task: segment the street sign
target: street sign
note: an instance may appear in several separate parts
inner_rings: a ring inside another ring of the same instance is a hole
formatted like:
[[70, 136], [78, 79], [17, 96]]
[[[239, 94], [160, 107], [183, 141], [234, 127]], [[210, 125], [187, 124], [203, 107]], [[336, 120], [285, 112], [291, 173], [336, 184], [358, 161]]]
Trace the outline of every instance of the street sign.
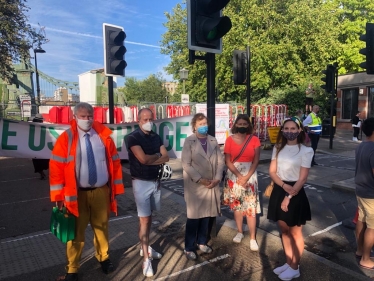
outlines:
[[31, 117], [31, 100], [24, 100], [21, 102], [21, 106], [22, 116], [25, 117]]
[[21, 114], [21, 112], [19, 111], [8, 111], [6, 114], [9, 116], [20, 116]]
[[189, 94], [181, 94], [181, 103], [189, 103]]

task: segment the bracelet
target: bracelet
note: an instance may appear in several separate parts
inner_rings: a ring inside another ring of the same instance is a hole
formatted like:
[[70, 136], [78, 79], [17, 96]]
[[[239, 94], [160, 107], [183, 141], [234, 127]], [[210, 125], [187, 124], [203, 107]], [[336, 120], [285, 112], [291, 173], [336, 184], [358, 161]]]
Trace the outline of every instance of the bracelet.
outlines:
[[285, 183], [283, 183], [281, 187], [282, 189]]

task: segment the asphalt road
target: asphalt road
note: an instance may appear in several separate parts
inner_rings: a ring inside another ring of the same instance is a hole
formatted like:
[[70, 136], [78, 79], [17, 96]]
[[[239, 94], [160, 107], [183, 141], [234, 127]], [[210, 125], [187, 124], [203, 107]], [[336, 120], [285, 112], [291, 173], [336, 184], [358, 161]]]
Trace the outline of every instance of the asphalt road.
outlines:
[[[40, 180], [38, 174], [34, 173], [31, 159], [0, 159], [0, 239], [8, 238], [49, 229], [50, 216], [53, 205], [49, 199], [49, 184], [47, 180]], [[312, 209], [312, 220], [304, 228], [304, 235], [306, 244], [305, 248], [310, 251], [348, 268], [352, 265], [352, 261], [346, 256], [354, 254], [354, 235], [352, 230], [343, 226], [342, 222], [352, 220], [356, 207], [356, 200], [354, 194], [339, 190], [326, 188], [307, 183], [306, 190]], [[319, 155], [316, 159], [320, 165], [334, 165], [340, 169], [351, 169], [354, 164], [352, 158], [344, 157]], [[258, 227], [272, 235], [279, 235], [275, 225], [266, 219], [268, 199], [261, 196], [262, 213], [259, 217]], [[175, 170], [174, 179], [163, 184], [163, 187], [183, 197], [183, 186], [181, 178], [181, 171]], [[265, 173], [258, 173], [260, 189], [262, 192], [270, 181], [269, 176]], [[224, 216], [233, 219], [233, 213], [224, 206], [222, 210]], [[135, 206], [119, 206], [119, 215], [124, 215], [127, 208], [135, 208]], [[126, 170], [126, 162], [123, 169]]]

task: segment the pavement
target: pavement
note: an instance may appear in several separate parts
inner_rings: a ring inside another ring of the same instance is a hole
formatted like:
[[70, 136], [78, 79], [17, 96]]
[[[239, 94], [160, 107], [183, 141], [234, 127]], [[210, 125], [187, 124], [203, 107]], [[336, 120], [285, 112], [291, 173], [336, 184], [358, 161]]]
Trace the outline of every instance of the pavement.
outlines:
[[[116, 268], [114, 272], [108, 275], [102, 273], [99, 264], [94, 257], [93, 237], [91, 229], [87, 228], [87, 237], [82, 259], [82, 264], [79, 274], [79, 280], [179, 280], [215, 280], [279, 280], [271, 270], [285, 262], [281, 242], [276, 224], [273, 224], [273, 230], [268, 232], [258, 228], [257, 239], [260, 248], [258, 252], [251, 252], [249, 248], [249, 237], [245, 236], [241, 244], [234, 244], [231, 239], [236, 235], [235, 222], [227, 216], [217, 217], [216, 237], [212, 237], [209, 243], [215, 250], [209, 255], [198, 252], [198, 260], [188, 261], [183, 254], [184, 242], [184, 228], [186, 217], [186, 207], [183, 197], [171, 190], [183, 190], [181, 179], [182, 169], [179, 159], [174, 159], [170, 161], [173, 170], [173, 179], [162, 184], [162, 206], [160, 211], [154, 214], [151, 232], [151, 241], [152, 247], [163, 254], [163, 259], [152, 261], [155, 272], [155, 277], [147, 278], [142, 275], [141, 266], [142, 259], [139, 255], [138, 230], [138, 221], [131, 183], [126, 162], [123, 168], [126, 193], [118, 197], [118, 203], [122, 215], [110, 218], [110, 257]], [[59, 241], [47, 230], [6, 238], [0, 240], [0, 280], [18, 281], [27, 280], [55, 280], [57, 276], [64, 274], [65, 256], [65, 245]], [[300, 265], [301, 276], [295, 280], [371, 280], [373, 273], [361, 269], [357, 264], [353, 252], [340, 253], [352, 261], [352, 266], [344, 266], [305, 250]], [[320, 186], [354, 191], [353, 179], [355, 171], [341, 170], [337, 167], [314, 166], [310, 170], [308, 181]], [[350, 131], [337, 131], [333, 141], [333, 149], [329, 149], [329, 139], [321, 138], [318, 149], [318, 155], [335, 155], [354, 158], [354, 151], [358, 144], [351, 141], [352, 135]], [[261, 159], [260, 172], [267, 173], [272, 150], [261, 150]]]

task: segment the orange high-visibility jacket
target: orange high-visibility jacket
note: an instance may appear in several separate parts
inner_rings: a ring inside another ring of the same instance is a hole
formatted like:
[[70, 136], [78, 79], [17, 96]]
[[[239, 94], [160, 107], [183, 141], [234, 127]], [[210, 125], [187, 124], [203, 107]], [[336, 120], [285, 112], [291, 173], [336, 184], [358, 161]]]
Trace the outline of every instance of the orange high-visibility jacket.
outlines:
[[[77, 199], [78, 193], [78, 187], [76, 177], [79, 172], [79, 162], [76, 166], [77, 161], [81, 161], [79, 156], [80, 151], [77, 158], [77, 150], [79, 150], [78, 139], [77, 122], [73, 119], [71, 122], [71, 128], [63, 132], [58, 138], [52, 152], [49, 168], [50, 170], [50, 196], [52, 202], [59, 201], [63, 201], [70, 213], [79, 216]], [[122, 170], [119, 156], [115, 145], [110, 136], [112, 132], [109, 128], [94, 120], [93, 128], [99, 136], [105, 147], [108, 171], [109, 176], [108, 185], [110, 189], [111, 211], [117, 214], [117, 204], [115, 198], [116, 195], [124, 193], [124, 187], [122, 179]]]

